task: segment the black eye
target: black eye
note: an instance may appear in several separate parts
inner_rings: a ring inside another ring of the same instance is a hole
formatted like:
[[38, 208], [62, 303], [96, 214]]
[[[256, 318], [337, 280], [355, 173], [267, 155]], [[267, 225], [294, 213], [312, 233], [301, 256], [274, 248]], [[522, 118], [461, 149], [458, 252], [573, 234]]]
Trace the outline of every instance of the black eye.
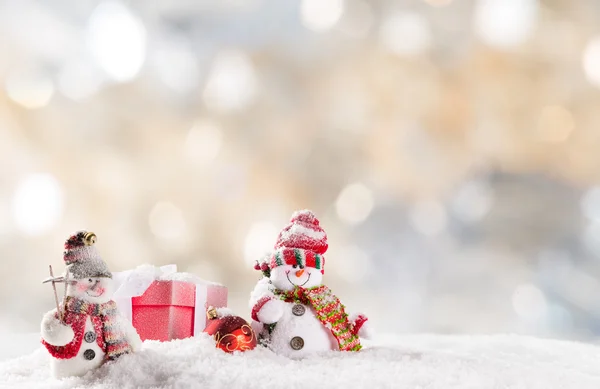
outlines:
[[293, 266], [294, 270], [295, 269], [299, 266], [295, 264]]
[[87, 282], [92, 283], [92, 279], [91, 278], [87, 280], [89, 281]]

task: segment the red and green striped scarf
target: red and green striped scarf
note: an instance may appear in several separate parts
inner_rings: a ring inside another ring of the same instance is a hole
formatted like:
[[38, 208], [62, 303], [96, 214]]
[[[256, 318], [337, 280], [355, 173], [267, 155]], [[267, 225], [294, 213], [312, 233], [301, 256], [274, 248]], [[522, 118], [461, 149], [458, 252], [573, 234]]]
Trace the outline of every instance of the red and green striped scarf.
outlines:
[[274, 292], [283, 300], [287, 302], [296, 302], [312, 306], [316, 312], [316, 316], [323, 325], [330, 329], [337, 341], [341, 351], [358, 351], [362, 348], [359, 338], [355, 332], [352, 324], [348, 319], [344, 306], [339, 299], [332, 292], [327, 286], [322, 285], [311, 288], [306, 288], [297, 287], [292, 291], [286, 291], [278, 290]]
[[66, 310], [73, 313], [81, 315], [87, 315], [99, 317], [102, 323], [102, 331], [106, 348], [106, 353], [105, 358], [108, 360], [114, 360], [122, 355], [131, 353], [132, 349], [130, 345], [127, 341], [124, 333], [118, 325], [117, 315], [117, 306], [115, 302], [111, 300], [106, 303], [100, 304], [89, 303], [77, 298], [67, 297], [66, 304]]

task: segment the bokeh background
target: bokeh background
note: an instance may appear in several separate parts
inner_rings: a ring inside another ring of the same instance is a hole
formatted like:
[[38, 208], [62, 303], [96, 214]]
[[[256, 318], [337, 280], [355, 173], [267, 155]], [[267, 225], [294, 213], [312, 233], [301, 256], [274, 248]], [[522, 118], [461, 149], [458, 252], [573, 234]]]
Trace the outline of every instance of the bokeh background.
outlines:
[[146, 264], [177, 264], [180, 269], [229, 286], [231, 308], [248, 319], [248, 296], [260, 274], [252, 266], [271, 246], [295, 209], [312, 208], [329, 234], [330, 247], [324, 280], [352, 311], [365, 311], [380, 332], [518, 333], [595, 342], [600, 330], [600, 2], [563, 0], [257, 0], [67, 1], [0, 0], [0, 254], [2, 269], [0, 288], [0, 331], [5, 335], [36, 332], [43, 313], [55, 306], [50, 286], [41, 284], [50, 264], [62, 272], [62, 244], [71, 232], [84, 228], [97, 232], [99, 249], [113, 272]]

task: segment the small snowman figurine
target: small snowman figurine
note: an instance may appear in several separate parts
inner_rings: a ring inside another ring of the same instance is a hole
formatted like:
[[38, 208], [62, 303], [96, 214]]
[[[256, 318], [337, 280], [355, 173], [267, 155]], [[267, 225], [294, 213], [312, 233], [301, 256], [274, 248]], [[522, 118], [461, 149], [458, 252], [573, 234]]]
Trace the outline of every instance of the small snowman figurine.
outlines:
[[114, 291], [112, 275], [95, 246], [96, 237], [93, 232], [79, 231], [68, 238], [65, 243], [64, 260], [67, 266], [64, 276], [49, 279], [44, 282], [65, 282], [65, 293], [64, 306], [59, 308], [57, 299], [57, 308], [45, 314], [41, 324], [42, 343], [53, 357], [51, 362], [53, 375], [57, 378], [72, 376], [81, 376], [98, 367], [103, 363], [140, 349], [141, 340], [133, 326], [125, 319], [118, 315], [116, 303], [110, 299]]
[[365, 315], [359, 315], [349, 318], [342, 303], [322, 281], [325, 260], [324, 255], [328, 247], [326, 232], [320, 227], [319, 221], [311, 211], [303, 210], [293, 214], [289, 225], [280, 232], [273, 252], [254, 268], [263, 271], [264, 278], [259, 281], [251, 295], [250, 304], [252, 311], [253, 327], [263, 343], [277, 353], [294, 359], [329, 350], [356, 351], [361, 349], [359, 337], [369, 338]]

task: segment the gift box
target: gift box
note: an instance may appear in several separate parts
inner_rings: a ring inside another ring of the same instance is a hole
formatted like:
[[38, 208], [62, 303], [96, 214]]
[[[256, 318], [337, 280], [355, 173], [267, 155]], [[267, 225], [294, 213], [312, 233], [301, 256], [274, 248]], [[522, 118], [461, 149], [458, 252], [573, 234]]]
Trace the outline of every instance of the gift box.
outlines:
[[145, 265], [132, 270], [113, 274], [117, 287], [114, 298], [117, 303], [120, 313], [131, 321], [143, 341], [147, 339], [165, 341], [186, 338], [202, 332], [206, 325], [206, 311], [209, 306], [220, 307], [227, 307], [227, 288], [219, 284], [207, 281], [190, 274], [177, 272], [175, 265], [164, 266], [160, 268]]

